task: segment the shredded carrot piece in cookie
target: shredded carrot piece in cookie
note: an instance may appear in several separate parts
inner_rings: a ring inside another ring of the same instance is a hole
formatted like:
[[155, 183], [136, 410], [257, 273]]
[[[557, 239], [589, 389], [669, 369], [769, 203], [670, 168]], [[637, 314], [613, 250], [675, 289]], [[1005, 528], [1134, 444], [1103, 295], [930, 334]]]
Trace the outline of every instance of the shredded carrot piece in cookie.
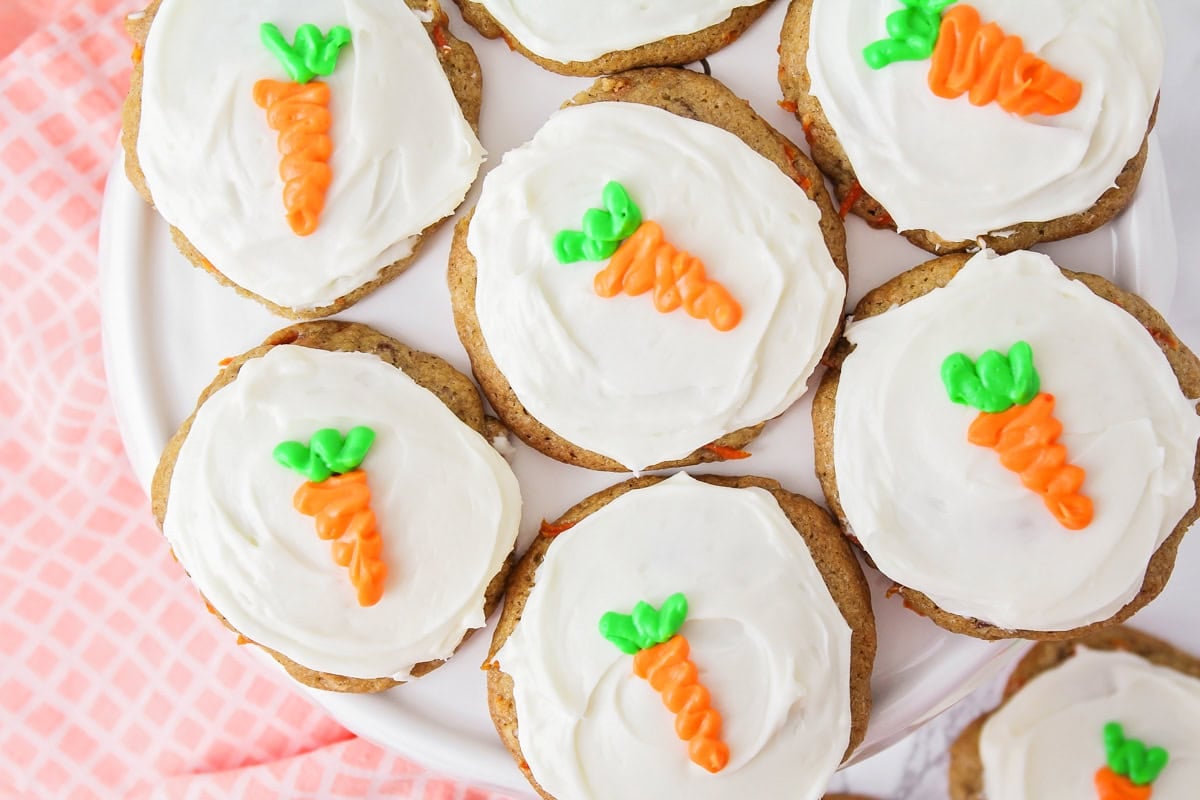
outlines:
[[839, 214], [843, 220], [847, 219], [852, 210], [854, 205], [865, 193], [864, 189], [858, 181], [855, 181], [847, 193], [839, 210]]
[[713, 453], [724, 460], [741, 460], [751, 457], [751, 453], [734, 448], [715, 444], [710, 444], [702, 448]]

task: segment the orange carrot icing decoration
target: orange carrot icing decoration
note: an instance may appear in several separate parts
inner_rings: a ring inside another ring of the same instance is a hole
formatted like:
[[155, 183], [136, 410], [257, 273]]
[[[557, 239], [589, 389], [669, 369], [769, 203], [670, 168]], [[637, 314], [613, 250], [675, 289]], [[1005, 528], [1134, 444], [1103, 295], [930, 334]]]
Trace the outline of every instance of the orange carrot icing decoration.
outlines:
[[581, 231], [563, 230], [556, 235], [553, 247], [560, 263], [611, 258], [609, 265], [594, 277], [594, 290], [600, 297], [611, 298], [623, 293], [636, 297], [652, 290], [655, 308], [662, 313], [668, 313], [681, 308], [694, 318], [707, 320], [717, 331], [726, 332], [737, 326], [743, 316], [740, 305], [722, 284], [707, 277], [705, 266], [701, 260], [669, 243], [661, 227], [656, 222], [642, 220], [641, 212], [620, 183], [610, 181], [603, 189], [604, 209], [590, 209], [585, 213]]
[[1125, 738], [1123, 727], [1118, 722], [1111, 722], [1104, 726], [1103, 734], [1108, 765], [1096, 772], [1094, 782], [1099, 800], [1149, 800], [1152, 795], [1152, 786], [1168, 763], [1169, 753], [1161, 747], [1148, 748], [1139, 740]]
[[1086, 473], [1082, 468], [1067, 463], [1066, 448], [1057, 442], [1063, 428], [1062, 423], [1053, 416], [1055, 397], [1046, 393], [1039, 393], [1028, 405], [1016, 407], [999, 414], [981, 414], [969, 429], [968, 438], [971, 443], [996, 449], [1005, 467], [1019, 474], [1024, 485], [1043, 497], [1047, 508], [1062, 525], [1070, 530], [1079, 530], [1090, 524], [1094, 515], [1092, 501], [1080, 492]]
[[297, 235], [308, 236], [316, 230], [332, 178], [332, 171], [329, 164], [334, 148], [329, 133], [332, 126], [332, 116], [329, 110], [331, 92], [327, 84], [320, 82], [308, 83], [317, 75], [328, 76], [334, 71], [341, 48], [350, 42], [351, 32], [343, 26], [334, 26], [325, 37], [316, 26], [307, 23], [297, 29], [294, 43], [289, 44], [275, 25], [265, 22], [260, 29], [261, 40], [292, 78], [292, 82], [264, 79], [255, 84], [253, 94], [255, 102], [266, 111], [269, 126], [279, 133], [278, 148], [282, 156], [278, 173], [285, 183], [283, 197], [289, 225]]
[[1081, 99], [1083, 87], [1079, 81], [1054, 68], [1040, 57], [1025, 51], [1021, 37], [1006, 34], [995, 22], [983, 24], [980, 14], [973, 6], [962, 4], [943, 12], [955, 0], [900, 0], [907, 7], [887, 17], [888, 38], [872, 43], [863, 52], [869, 67], [880, 69], [897, 61], [932, 59], [928, 81], [931, 89], [939, 98], [954, 99], [966, 93], [973, 105], [982, 106], [995, 101], [1007, 112], [1023, 116], [1032, 114], [1057, 115], [1073, 110]]
[[294, 495], [294, 506], [300, 513], [314, 517], [319, 538], [333, 542], [332, 553], [335, 564], [349, 568], [350, 581], [356, 587], [358, 603], [364, 607], [374, 605], [382, 598], [388, 568], [382, 558], [382, 541], [370, 503], [371, 496], [366, 472], [359, 468], [376, 436], [370, 428], [360, 426], [351, 429], [344, 438], [334, 429], [323, 429], [315, 433], [307, 446], [300, 442], [283, 442], [274, 449], [274, 457], [279, 463], [308, 477]]
[[1025, 51], [1021, 37], [1005, 34], [995, 22], [983, 25], [979, 12], [970, 5], [958, 5], [944, 13], [938, 41], [932, 56], [929, 85], [937, 96], [953, 100], [967, 92], [972, 105], [982, 106], [995, 101], [1006, 111], [1023, 116], [1032, 114], [1055, 115], [1069, 111], [1077, 105], [1082, 95], [1082, 83], [1055, 69], [1034, 54]]
[[699, 682], [698, 669], [689, 656], [690, 648], [687, 639], [679, 633], [689, 609], [684, 594], [673, 594], [657, 610], [647, 602], [639, 602], [629, 615], [609, 611], [601, 617], [599, 628], [602, 635], [625, 653], [634, 656], [634, 672], [661, 694], [665, 706], [676, 715], [675, 729], [679, 738], [690, 743], [688, 749], [690, 760], [712, 773], [720, 772], [729, 762], [729, 747], [720, 737], [722, 724], [721, 715], [713, 708], [709, 691]]
[[968, 439], [971, 443], [996, 449], [1005, 468], [1019, 474], [1023, 485], [1040, 495], [1049, 511], [1068, 530], [1080, 530], [1091, 524], [1094, 514], [1092, 500], [1080, 492], [1086, 475], [1082, 468], [1068, 463], [1066, 448], [1057, 441], [1064, 427], [1053, 415], [1055, 397], [1039, 392], [1040, 384], [1030, 345], [1017, 341], [1006, 356], [994, 350], [986, 351], [976, 363], [962, 353], [955, 353], [944, 361], [941, 370], [942, 379], [952, 402], [976, 407], [981, 412], [969, 428]]

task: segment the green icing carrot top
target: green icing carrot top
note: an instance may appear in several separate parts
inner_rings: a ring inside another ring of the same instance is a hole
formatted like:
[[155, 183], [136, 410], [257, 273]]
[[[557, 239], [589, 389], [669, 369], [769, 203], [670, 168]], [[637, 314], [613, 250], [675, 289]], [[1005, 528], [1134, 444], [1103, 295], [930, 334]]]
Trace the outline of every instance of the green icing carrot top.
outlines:
[[954, 353], [945, 359], [941, 367], [941, 377], [951, 401], [958, 404], [971, 406], [982, 412], [993, 413], [1003, 412], [1016, 405], [1027, 405], [1038, 394], [1040, 387], [1039, 375], [1033, 363], [1033, 354], [1030, 344], [1018, 340], [1005, 355], [995, 350], [987, 350], [975, 362], [963, 353]]
[[886, 25], [889, 38], [874, 42], [865, 48], [864, 57], [870, 67], [880, 69], [895, 62], [908, 60], [915, 61], [931, 58], [939, 36], [942, 10], [956, 0], [899, 0], [906, 7], [887, 16]]
[[272, 23], [263, 23], [260, 27], [260, 38], [265, 47], [272, 53], [294, 81], [299, 84], [305, 84], [317, 76], [330, 76], [335, 69], [341, 49], [351, 41], [351, 31], [343, 26], [334, 26], [324, 36], [315, 24], [303, 24], [297, 28], [293, 42], [289, 43], [278, 27]]
[[602, 635], [626, 654], [633, 655], [667, 641], [678, 632], [687, 616], [688, 604], [685, 595], [677, 593], [667, 598], [659, 610], [643, 600], [638, 602], [629, 615], [613, 612], [604, 613], [599, 622], [599, 628]]
[[367, 426], [358, 426], [350, 429], [344, 437], [335, 428], [322, 429], [313, 434], [308, 445], [295, 441], [287, 441], [280, 444], [273, 450], [273, 456], [278, 463], [303, 475], [312, 483], [320, 483], [330, 478], [334, 474], [344, 474], [357, 469], [365, 458], [375, 438], [375, 432]]
[[1162, 747], [1147, 747], [1143, 741], [1126, 738], [1121, 723], [1110, 722], [1102, 729], [1108, 768], [1114, 775], [1126, 777], [1136, 786], [1144, 786], [1154, 783], [1168, 763], [1169, 753]]
[[593, 208], [586, 211], [582, 220], [582, 230], [562, 230], [554, 237], [553, 248], [558, 261], [563, 264], [581, 261], [601, 261], [613, 255], [623, 241], [633, 235], [643, 221], [640, 210], [621, 183], [610, 181], [603, 187], [602, 194], [603, 209]]

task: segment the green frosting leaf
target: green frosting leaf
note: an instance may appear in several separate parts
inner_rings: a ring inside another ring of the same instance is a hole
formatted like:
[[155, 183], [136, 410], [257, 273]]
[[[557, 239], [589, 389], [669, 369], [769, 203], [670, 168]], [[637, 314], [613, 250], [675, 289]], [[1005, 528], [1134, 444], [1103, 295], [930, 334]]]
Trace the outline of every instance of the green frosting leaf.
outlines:
[[619, 246], [619, 242], [613, 241], [600, 241], [588, 238], [585, 234], [579, 231], [563, 230], [556, 235], [553, 245], [556, 257], [560, 263], [572, 263], [580, 261], [596, 261], [603, 260], [611, 256]]
[[614, 181], [606, 184], [602, 193], [603, 209], [593, 208], [585, 212], [581, 224], [582, 230], [562, 230], [557, 233], [553, 242], [553, 249], [559, 262], [565, 264], [580, 261], [599, 261], [610, 257], [617, 249], [622, 241], [632, 235], [641, 224], [642, 218], [640, 210], [620, 183]]
[[640, 646], [644, 649], [657, 643], [658, 613], [654, 607], [643, 601], [636, 604], [632, 613], [632, 619], [638, 634]]
[[631, 655], [667, 641], [677, 634], [686, 618], [688, 607], [687, 599], [681, 592], [667, 598], [659, 610], [643, 600], [635, 605], [631, 614], [627, 615], [611, 611], [604, 614], [599, 621], [599, 630], [604, 637], [624, 652]]
[[932, 54], [940, 33], [942, 10], [956, 0], [900, 0], [907, 7], [888, 15], [886, 26], [889, 38], [873, 42], [864, 49], [864, 58], [870, 67], [877, 70], [899, 61], [928, 59]]
[[331, 75], [335, 69], [341, 49], [351, 41], [351, 31], [343, 26], [335, 26], [324, 36], [314, 24], [304, 24], [297, 29], [293, 44], [288, 42], [278, 27], [272, 23], [263, 23], [260, 27], [260, 38], [265, 47], [273, 54], [294, 82], [303, 84], [308, 82], [318, 75], [323, 76]]
[[1004, 355], [994, 350], [987, 350], [976, 362], [959, 352], [945, 358], [941, 368], [941, 377], [951, 402], [967, 405], [988, 413], [1000, 413], [1016, 405], [1025, 405], [1035, 397], [1040, 389], [1040, 378], [1034, 366], [1032, 349], [1028, 343], [1019, 341]]
[[688, 611], [688, 603], [685, 595], [677, 593], [667, 598], [660, 611], [659, 625], [657, 633], [657, 638], [659, 642], [667, 641], [678, 632], [686, 618]]
[[343, 474], [357, 469], [365, 458], [375, 438], [375, 432], [367, 426], [358, 426], [351, 429], [344, 438], [335, 428], [322, 429], [313, 434], [308, 445], [294, 441], [283, 442], [274, 449], [273, 456], [278, 463], [303, 475], [311, 482], [318, 483], [328, 479], [333, 474]]
[[313, 458], [309, 447], [300, 442], [294, 441], [285, 441], [277, 446], [273, 452], [274, 457], [277, 462], [304, 475], [311, 482], [318, 483], [328, 479], [332, 473], [326, 464], [319, 458]]
[[1136, 785], [1143, 786], [1153, 783], [1159, 776], [1169, 761], [1169, 753], [1162, 747], [1147, 748], [1143, 741], [1125, 738], [1123, 727], [1118, 722], [1110, 722], [1102, 729], [1108, 765], [1115, 774], [1127, 777]]
[[640, 637], [631, 616], [608, 611], [600, 619], [599, 628], [602, 635], [626, 654], [634, 655], [641, 650]]

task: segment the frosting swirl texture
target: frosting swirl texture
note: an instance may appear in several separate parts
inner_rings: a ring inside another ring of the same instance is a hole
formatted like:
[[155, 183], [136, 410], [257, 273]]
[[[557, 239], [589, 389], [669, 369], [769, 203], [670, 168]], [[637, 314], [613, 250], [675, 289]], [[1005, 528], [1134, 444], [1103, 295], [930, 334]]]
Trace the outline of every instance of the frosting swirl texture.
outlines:
[[[351, 677], [406, 679], [414, 664], [450, 656], [469, 630], [484, 626], [484, 592], [514, 547], [521, 510], [519, 487], [509, 465], [480, 435], [460, 421], [436, 396], [373, 355], [281, 345], [244, 364], [235, 380], [218, 390], [201, 406], [176, 461], [163, 529], [178, 559], [211, 604], [241, 633], [309, 668]], [[386, 589], [375, 606], [361, 607], [345, 574], [330, 558], [330, 544], [318, 538], [312, 520], [294, 508], [293, 497], [305, 478], [275, 462], [273, 450], [280, 441], [306, 439], [316, 430], [333, 427], [344, 431], [356, 425], [369, 425], [377, 435], [364, 463], [388, 572]]]

